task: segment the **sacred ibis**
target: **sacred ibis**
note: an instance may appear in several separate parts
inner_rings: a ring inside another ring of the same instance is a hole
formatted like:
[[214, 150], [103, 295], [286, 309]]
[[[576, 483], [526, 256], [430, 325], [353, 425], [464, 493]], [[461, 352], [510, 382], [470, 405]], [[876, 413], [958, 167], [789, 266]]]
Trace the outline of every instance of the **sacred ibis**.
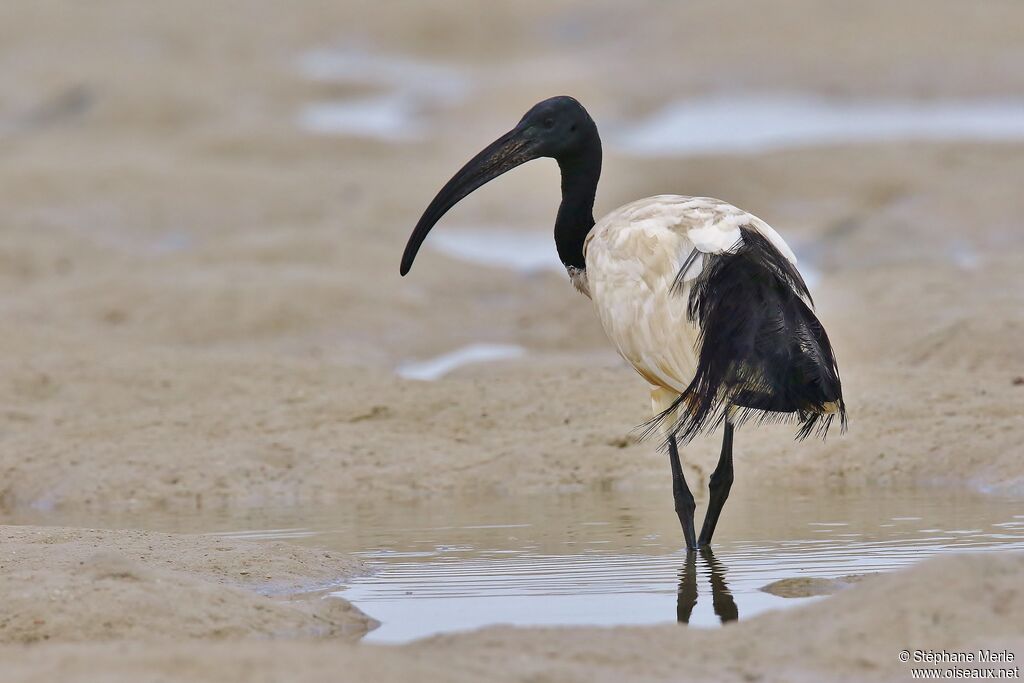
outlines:
[[[733, 481], [733, 428], [747, 421], [793, 421], [799, 425], [798, 440], [814, 432], [824, 436], [836, 415], [845, 428], [846, 414], [835, 356], [789, 245], [766, 222], [721, 200], [662, 194], [628, 203], [595, 222], [592, 211], [601, 170], [602, 149], [597, 127], [585, 108], [573, 97], [559, 96], [538, 103], [509, 131], [472, 158], [438, 193], [415, 226], [405, 249], [399, 272], [407, 274], [428, 232], [450, 208], [480, 186], [525, 162], [542, 157], [554, 158], [560, 167], [562, 199], [554, 225], [554, 244], [574, 286], [592, 300], [605, 331], [623, 358], [649, 383], [654, 416], [646, 428], [663, 431], [670, 458], [675, 506], [688, 549], [709, 545]], [[699, 538], [694, 533], [695, 502], [680, 466], [677, 444], [724, 425], [720, 459], [709, 481], [709, 505]]]

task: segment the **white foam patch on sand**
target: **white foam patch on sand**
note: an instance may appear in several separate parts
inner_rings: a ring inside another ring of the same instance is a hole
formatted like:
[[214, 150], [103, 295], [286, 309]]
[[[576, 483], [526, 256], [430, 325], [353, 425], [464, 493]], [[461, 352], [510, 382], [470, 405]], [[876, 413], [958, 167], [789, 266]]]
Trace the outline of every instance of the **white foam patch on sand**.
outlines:
[[507, 229], [489, 229], [485, 230], [440, 230], [431, 234], [426, 243], [430, 248], [460, 260], [480, 265], [510, 269], [526, 273], [545, 271], [565, 273], [565, 268], [558, 258], [552, 233]]
[[321, 134], [346, 135], [396, 141], [403, 141], [420, 137], [426, 129], [425, 115], [429, 110], [449, 106], [462, 101], [470, 91], [470, 79], [464, 71], [456, 67], [403, 56], [379, 54], [357, 49], [321, 49], [308, 52], [298, 59], [298, 70], [306, 78], [314, 81], [372, 88], [379, 91], [372, 95], [363, 95], [313, 103], [304, 107], [298, 116], [298, 125], [305, 130]]
[[825, 99], [807, 95], [772, 95], [768, 96], [716, 96], [676, 101], [644, 120], [623, 129], [613, 140], [621, 151], [644, 156], [760, 152], [786, 148], [848, 143], [911, 140], [970, 140], [979, 141], [1024, 140], [1024, 99], [965, 101], [853, 101]]
[[441, 378], [458, 368], [468, 364], [490, 362], [521, 357], [526, 353], [525, 348], [515, 345], [478, 343], [465, 346], [454, 351], [423, 361], [403, 363], [396, 368], [396, 372], [401, 378], [424, 381], [433, 381]]

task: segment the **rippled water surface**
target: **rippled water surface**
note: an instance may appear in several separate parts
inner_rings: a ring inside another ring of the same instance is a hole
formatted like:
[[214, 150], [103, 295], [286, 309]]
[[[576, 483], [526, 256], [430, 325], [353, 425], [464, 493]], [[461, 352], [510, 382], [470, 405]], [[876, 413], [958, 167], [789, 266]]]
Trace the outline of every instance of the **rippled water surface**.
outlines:
[[[786, 597], [764, 590], [769, 584], [786, 579], [835, 579], [889, 571], [943, 552], [1024, 550], [1024, 505], [1020, 501], [950, 494], [937, 491], [795, 495], [750, 488], [734, 492], [721, 522], [713, 554], [688, 554], [680, 549], [681, 539], [669, 492], [601, 493], [479, 499], [441, 499], [407, 503], [362, 501], [339, 507], [315, 509], [263, 509], [240, 515], [208, 513], [95, 521], [96, 525], [139, 526], [172, 531], [201, 531], [247, 540], [281, 539], [356, 553], [374, 570], [337, 591], [383, 624], [365, 638], [374, 642], [401, 642], [438, 633], [498, 624], [641, 624], [686, 621], [693, 627], [715, 627], [724, 622], [821, 598], [797, 590]], [[30, 523], [81, 523], [50, 514], [7, 521]]]

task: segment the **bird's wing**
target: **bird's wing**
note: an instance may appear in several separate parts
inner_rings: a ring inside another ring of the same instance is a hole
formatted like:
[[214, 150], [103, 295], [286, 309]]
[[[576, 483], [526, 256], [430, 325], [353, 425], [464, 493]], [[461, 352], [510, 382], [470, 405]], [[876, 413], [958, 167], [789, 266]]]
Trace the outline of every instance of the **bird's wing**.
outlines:
[[748, 228], [762, 235], [796, 270], [798, 257], [773, 227], [753, 214], [742, 210], [726, 202], [709, 197], [687, 197], [683, 195], [656, 195], [623, 206], [606, 215], [592, 230], [584, 244], [584, 251], [603, 225], [615, 226], [628, 225], [638, 228], [646, 228], [652, 232], [667, 230], [675, 232], [684, 251], [678, 255], [680, 269], [678, 275], [680, 285], [695, 280], [703, 263], [703, 255], [735, 253], [743, 243], [740, 228]]
[[660, 223], [664, 228], [684, 236], [689, 252], [680, 255], [680, 269], [677, 275], [677, 287], [695, 280], [701, 272], [705, 255], [735, 253], [743, 246], [743, 233], [740, 229], [746, 229], [764, 237], [771, 246], [796, 270], [797, 258], [785, 240], [768, 224], [756, 216], [722, 200], [706, 197], [693, 197], [677, 195], [657, 195], [626, 206], [619, 210], [627, 215], [630, 221], [650, 221]]
[[838, 370], [828, 337], [814, 314], [810, 293], [796, 266], [796, 256], [776, 232], [760, 219], [731, 205], [714, 199], [662, 196], [647, 204], [647, 210], [656, 205], [660, 220], [672, 231], [686, 237], [672, 289], [678, 300], [687, 302], [687, 319], [699, 328], [695, 376], [677, 401], [673, 431], [685, 440], [727, 418], [736, 422], [752, 417], [763, 420], [794, 419], [801, 423], [800, 437], [815, 431], [826, 432], [834, 412], [846, 423]]
[[756, 216], [729, 203], [715, 198], [678, 195], [656, 195], [629, 203], [609, 213], [598, 223], [585, 240], [584, 254], [595, 235], [601, 234], [604, 227], [626, 226], [653, 234], [668, 232], [674, 233], [681, 252], [676, 255], [678, 263], [674, 289], [680, 291], [697, 278], [702, 271], [705, 256], [737, 252], [743, 244], [742, 228], [761, 236], [790, 264], [799, 281], [798, 294], [811, 303], [810, 295], [798, 271], [796, 255], [782, 237], [767, 223]]

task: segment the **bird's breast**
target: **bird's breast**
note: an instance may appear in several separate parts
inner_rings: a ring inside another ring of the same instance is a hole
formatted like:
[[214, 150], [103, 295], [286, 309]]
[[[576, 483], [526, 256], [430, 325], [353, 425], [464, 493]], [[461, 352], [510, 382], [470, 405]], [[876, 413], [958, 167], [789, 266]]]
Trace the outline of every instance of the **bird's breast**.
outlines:
[[594, 228], [588, 240], [586, 254], [587, 276], [589, 291], [604, 330], [619, 352], [651, 385], [675, 392], [683, 392], [695, 373], [697, 329], [687, 318], [688, 282], [681, 291], [672, 287], [683, 259], [694, 248], [684, 235], [667, 229], [656, 221], [634, 220], [621, 222], [603, 222]]

